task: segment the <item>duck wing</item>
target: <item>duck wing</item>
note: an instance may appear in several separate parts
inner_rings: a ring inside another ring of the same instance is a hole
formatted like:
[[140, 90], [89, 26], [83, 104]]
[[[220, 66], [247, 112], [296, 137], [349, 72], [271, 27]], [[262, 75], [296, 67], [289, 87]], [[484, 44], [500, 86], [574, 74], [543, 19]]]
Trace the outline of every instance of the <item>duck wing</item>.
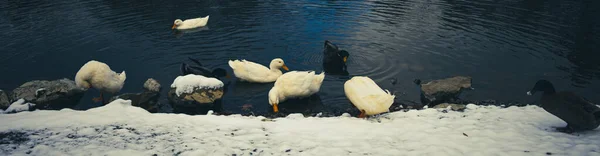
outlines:
[[190, 70], [193, 74], [197, 75], [201, 75], [207, 77], [214, 77], [214, 76], [210, 70], [204, 67], [190, 66], [188, 66], [189, 72]]
[[361, 77], [357, 76], [347, 81], [344, 85], [344, 90], [346, 95], [355, 106], [360, 109], [365, 110], [369, 114], [377, 114], [382, 113], [388, 111], [393, 102], [395, 96], [390, 93], [389, 91], [381, 89], [373, 80], [367, 77]]
[[287, 95], [304, 96], [311, 93], [310, 88], [313, 81], [315, 77], [313, 72], [303, 72], [293, 71], [287, 73], [283, 75], [276, 81], [275, 85], [283, 89], [281, 90], [285, 92], [286, 92]]
[[210, 16], [208, 16], [204, 17], [196, 18], [192, 19], [188, 19], [182, 22], [186, 23], [189, 23], [190, 25], [197, 26], [202, 26], [207, 24], [208, 18]]
[[247, 79], [247, 80], [256, 81], [261, 81], [258, 79], [264, 79], [268, 77], [269, 77], [270, 69], [260, 64], [245, 60], [234, 60], [229, 62], [230, 67], [234, 70], [234, 72], [238, 78]]
[[561, 99], [563, 99], [567, 105], [571, 108], [578, 108], [590, 113], [594, 113], [600, 111], [600, 108], [598, 107], [593, 103], [589, 101], [584, 98], [579, 96], [572, 92], [561, 92], [557, 94], [560, 95]]

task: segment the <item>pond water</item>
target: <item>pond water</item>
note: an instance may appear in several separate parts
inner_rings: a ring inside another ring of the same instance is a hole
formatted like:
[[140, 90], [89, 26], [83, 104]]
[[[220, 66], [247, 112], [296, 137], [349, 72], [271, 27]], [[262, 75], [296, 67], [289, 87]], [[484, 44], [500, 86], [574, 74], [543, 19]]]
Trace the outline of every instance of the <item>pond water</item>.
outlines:
[[[275, 57], [283, 58], [290, 70], [309, 70], [322, 71], [322, 49], [324, 40], [329, 40], [351, 53], [347, 65], [350, 76], [370, 76], [382, 87], [396, 92], [400, 103], [419, 103], [419, 89], [412, 81], [416, 78], [427, 80], [438, 79], [458, 75], [472, 76], [475, 90], [463, 93], [462, 98], [470, 100], [484, 100], [491, 99], [508, 102], [537, 103], [539, 96], [526, 96], [525, 92], [539, 79], [549, 79], [557, 89], [573, 91], [595, 102], [600, 102], [600, 55], [597, 50], [600, 43], [599, 5], [597, 1], [577, 0], [573, 1], [515, 0], [492, 1], [448, 0], [377, 0], [355, 1], [317, 0], [204, 0], [196, 1], [90, 0], [84, 1], [2, 0], [0, 7], [0, 89], [11, 90], [28, 81], [40, 79], [50, 80], [62, 78], [74, 79], [75, 74], [82, 65], [92, 59], [107, 63], [114, 71], [127, 71], [127, 81], [121, 92], [139, 92], [146, 78], [154, 78], [163, 84], [163, 103], [168, 88], [179, 72], [179, 65], [189, 57], [198, 59], [210, 68], [222, 67], [232, 73], [226, 62], [231, 59], [245, 59], [265, 64]], [[267, 92], [273, 84], [244, 84], [230, 78], [231, 83], [223, 100], [223, 109], [239, 114], [242, 104], [252, 104], [254, 112], [268, 112]], [[327, 75], [320, 92], [308, 101], [309, 105], [344, 111], [353, 108], [343, 93], [343, 84], [349, 76]], [[190, 33], [175, 32], [170, 29], [175, 19], [211, 16], [206, 28]], [[79, 109], [97, 107], [90, 99], [99, 93], [90, 90], [80, 102]], [[392, 85], [390, 79], [398, 79], [398, 84]]]

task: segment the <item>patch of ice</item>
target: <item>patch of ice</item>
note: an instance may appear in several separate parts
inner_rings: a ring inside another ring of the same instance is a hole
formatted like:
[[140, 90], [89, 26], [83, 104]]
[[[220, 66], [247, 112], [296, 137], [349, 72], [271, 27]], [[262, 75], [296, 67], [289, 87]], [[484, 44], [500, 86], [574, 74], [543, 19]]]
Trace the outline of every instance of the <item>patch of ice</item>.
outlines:
[[474, 104], [467, 104], [466, 107], [466, 109], [476, 109], [480, 107]]
[[304, 115], [299, 113], [295, 113], [291, 114], [290, 113], [287, 117], [286, 115], [286, 118], [293, 119], [297, 119], [304, 118]]
[[40, 93], [40, 92], [45, 91], [47, 90], [44, 88], [39, 88], [41, 89], [37, 89], [35, 93], [35, 96], [38, 97]]
[[138, 107], [133, 107], [128, 100], [116, 100], [105, 106], [84, 111], [54, 111], [44, 110], [32, 112], [0, 115], [0, 132], [17, 131], [26, 133], [22, 137], [27, 138], [28, 142], [0, 144], [0, 155], [23, 155], [30, 153], [37, 155], [216, 155], [410, 155], [545, 155], [549, 153], [553, 155], [600, 155], [600, 129], [572, 134], [558, 133], [550, 127], [566, 126], [564, 122], [537, 106], [515, 107], [502, 108], [493, 106], [471, 106], [463, 112], [448, 111], [445, 113], [435, 109], [413, 110], [405, 112], [392, 112], [376, 120], [368, 120], [345, 117], [317, 118], [313, 117], [304, 118], [296, 114], [274, 120], [267, 120], [263, 117], [204, 115], [193, 116], [180, 114], [152, 114]]
[[340, 116], [343, 117], [350, 117], [352, 116], [348, 113], [344, 113]]
[[31, 108], [35, 106], [35, 104], [31, 103], [25, 103], [25, 100], [23, 99], [19, 99], [11, 104], [4, 112], [7, 113], [15, 113], [25, 111], [29, 111], [30, 109]]
[[183, 93], [191, 93], [197, 88], [219, 88], [224, 86], [223, 82], [215, 78], [209, 78], [199, 75], [187, 74], [189, 75], [182, 76], [178, 76], [174, 81], [171, 86], [171, 88], [176, 88], [176, 95], [179, 96]]

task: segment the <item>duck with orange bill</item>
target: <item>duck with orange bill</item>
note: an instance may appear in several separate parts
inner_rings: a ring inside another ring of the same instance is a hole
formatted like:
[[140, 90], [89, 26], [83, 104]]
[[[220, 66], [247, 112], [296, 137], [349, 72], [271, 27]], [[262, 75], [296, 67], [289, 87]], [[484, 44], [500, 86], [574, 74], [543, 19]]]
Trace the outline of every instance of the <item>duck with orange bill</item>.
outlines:
[[269, 104], [272, 105], [274, 113], [279, 112], [278, 105], [288, 99], [295, 98], [301, 98], [308, 97], [318, 92], [325, 77], [325, 73], [323, 72], [318, 75], [313, 71], [292, 71], [286, 73], [279, 77], [275, 83], [273, 88], [268, 92]]
[[345, 82], [344, 87], [345, 94], [352, 104], [358, 108], [361, 113], [358, 118], [363, 118], [369, 115], [374, 115], [382, 113], [388, 112], [391, 105], [393, 104], [395, 96], [391, 94], [388, 90], [384, 90], [379, 87], [373, 80], [368, 77], [364, 76], [356, 76]]
[[231, 60], [228, 62], [229, 66], [233, 69], [233, 72], [236, 77], [242, 81], [245, 81], [253, 83], [267, 83], [274, 82], [284, 73], [279, 69], [282, 68], [287, 71], [289, 70], [282, 59], [278, 58], [274, 58], [270, 63], [269, 68], [266, 67], [260, 64], [245, 60]]
[[177, 18], [174, 22], [174, 24], [172, 27], [172, 29], [184, 30], [188, 29], [192, 29], [206, 26], [209, 19], [209, 15], [205, 17], [197, 18], [184, 20], [178, 19]]

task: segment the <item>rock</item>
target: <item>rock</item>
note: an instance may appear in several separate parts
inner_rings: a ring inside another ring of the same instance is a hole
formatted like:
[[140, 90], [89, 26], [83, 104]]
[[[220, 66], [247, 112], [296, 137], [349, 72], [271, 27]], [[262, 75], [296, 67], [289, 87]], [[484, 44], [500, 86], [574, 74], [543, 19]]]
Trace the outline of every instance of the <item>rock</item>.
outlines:
[[441, 103], [443, 104], [439, 104], [433, 107], [434, 108], [442, 109], [446, 109], [446, 108], [450, 107], [451, 110], [456, 111], [462, 111], [466, 109], [466, 105], [458, 104], [453, 104], [445, 103]]
[[[175, 87], [168, 92], [168, 99], [173, 108], [175, 113], [187, 112], [183, 110], [194, 109], [199, 107], [203, 107], [209, 109], [214, 106], [215, 101], [221, 99], [223, 95], [223, 88], [219, 88], [215, 89], [211, 88], [197, 88], [191, 93], [183, 93], [179, 96], [177, 96]], [[196, 113], [191, 113], [194, 114]]]
[[421, 103], [430, 107], [432, 107], [438, 104], [446, 102], [451, 102], [457, 99], [461, 92], [466, 89], [472, 89], [471, 84], [472, 78], [463, 76], [458, 76], [454, 77], [440, 80], [436, 80], [423, 84], [419, 79], [414, 81], [421, 86]]
[[215, 78], [209, 78], [199, 75], [188, 74], [184, 76], [178, 76], [174, 81], [171, 86], [171, 88], [167, 95], [167, 98], [173, 109], [173, 112], [178, 113], [195, 114], [199, 114], [206, 113], [210, 110], [221, 110], [217, 107], [222, 107], [220, 98], [222, 98], [224, 91], [224, 86], [223, 82]]
[[159, 92], [157, 92], [145, 91], [141, 93], [127, 93], [112, 97], [110, 101], [113, 101], [117, 99], [131, 100], [133, 106], [139, 107], [144, 109], [151, 113], [157, 113], [158, 111], [158, 101], [160, 97], [160, 96]]
[[155, 92], [159, 92], [161, 90], [161, 86], [159, 82], [154, 79], [150, 78], [144, 83], [144, 86], [143, 84], [145, 90]]
[[35, 108], [45, 110], [57, 110], [65, 108], [72, 108], [77, 105], [80, 100], [83, 97], [85, 89], [77, 87], [74, 81], [64, 78], [66, 79], [61, 79], [52, 81], [42, 80], [36, 80], [28, 82], [13, 90], [10, 96], [11, 99], [23, 99], [28, 102], [34, 103], [36, 104]]
[[9, 102], [11, 101], [6, 93], [7, 92], [5, 92], [2, 90], [0, 90], [0, 109], [7, 109], [11, 103]]
[[339, 117], [350, 117], [352, 116], [348, 113], [344, 113]]
[[117, 99], [131, 100], [133, 106], [139, 107], [144, 109], [151, 113], [157, 113], [159, 108], [159, 103], [158, 101], [160, 97], [160, 92], [161, 86], [159, 82], [151, 78], [144, 83], [144, 88], [143, 92], [139, 93], [127, 93], [112, 97], [110, 101], [113, 101]]

